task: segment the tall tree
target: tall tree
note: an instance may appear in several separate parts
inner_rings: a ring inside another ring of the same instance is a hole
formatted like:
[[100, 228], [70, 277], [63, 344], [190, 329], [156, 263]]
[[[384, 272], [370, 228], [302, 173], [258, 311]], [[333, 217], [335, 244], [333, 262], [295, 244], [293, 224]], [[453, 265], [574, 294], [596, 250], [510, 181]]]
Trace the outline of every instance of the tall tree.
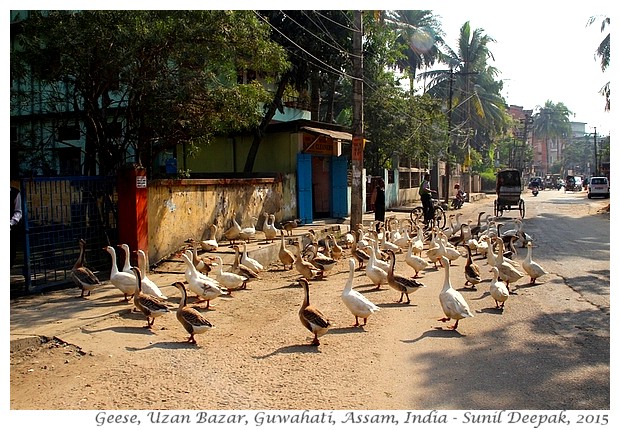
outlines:
[[[592, 16], [588, 21], [588, 26], [591, 25], [600, 19], [601, 21], [601, 33], [605, 34], [607, 32], [603, 39], [595, 51], [595, 55], [600, 58], [601, 65], [601, 69], [604, 73], [610, 64], [610, 32], [608, 28], [610, 24], [610, 17], [600, 17]], [[606, 98], [605, 111], [610, 111], [610, 80], [601, 88], [600, 93]]]
[[534, 114], [533, 130], [534, 134], [544, 139], [546, 153], [545, 168], [548, 174], [550, 167], [550, 162], [549, 155], [550, 143], [554, 143], [558, 149], [558, 156], [561, 156], [561, 151], [559, 139], [567, 137], [571, 131], [569, 116], [573, 114], [561, 101], [557, 104], [548, 99], [543, 107], [537, 106], [537, 110]]
[[244, 168], [244, 172], [252, 172], [255, 160], [266, 129], [278, 109], [283, 112], [283, 97], [287, 89], [291, 88], [297, 96], [308, 94], [311, 100], [311, 113], [313, 121], [320, 119], [321, 87], [325, 82], [335, 83], [334, 78], [323, 78], [327, 76], [342, 76], [350, 68], [351, 32], [348, 13], [344, 11], [291, 11], [260, 11], [254, 12], [271, 27], [271, 39], [288, 51], [288, 58], [292, 67], [287, 73], [281, 75], [272, 98], [265, 106], [261, 123], [253, 129], [253, 141]]
[[249, 11], [214, 11], [124, 11], [34, 12], [23, 23], [23, 28], [11, 53], [13, 77], [22, 78], [29, 76], [41, 83], [39, 99], [44, 101], [47, 112], [61, 111], [69, 106], [72, 114], [84, 124], [86, 147], [84, 174], [108, 174], [126, 161], [125, 154], [132, 148], [137, 160], [148, 168], [159, 152], [183, 144], [194, 146], [206, 145], [213, 134], [251, 128], [259, 122], [262, 116], [257, 106], [269, 100], [267, 90], [256, 81], [243, 84], [237, 82], [238, 73], [248, 70], [267, 80], [284, 72], [287, 66], [283, 50], [269, 40], [266, 26]]
[[452, 137], [457, 144], [453, 148], [458, 156], [465, 158], [470, 148], [481, 153], [486, 153], [492, 144], [494, 135], [504, 133], [508, 123], [508, 117], [505, 111], [505, 101], [500, 93], [503, 85], [501, 81], [497, 81], [498, 70], [488, 64], [488, 60], [493, 58], [489, 45], [494, 42], [493, 38], [485, 34], [483, 29], [478, 28], [472, 31], [469, 22], [465, 22], [460, 30], [457, 49], [453, 49], [446, 44], [440, 60], [447, 68], [433, 70], [419, 74], [419, 79], [423, 78], [429, 80], [426, 89], [429, 94], [444, 101], [450, 117]]
[[387, 16], [386, 20], [397, 36], [396, 42], [402, 55], [396, 59], [396, 66], [400, 71], [405, 73], [409, 79], [409, 87], [412, 95], [415, 89], [415, 80], [417, 71], [425, 67], [433, 66], [440, 56], [439, 46], [443, 45], [443, 34], [437, 17], [429, 10], [397, 10], [386, 12]]

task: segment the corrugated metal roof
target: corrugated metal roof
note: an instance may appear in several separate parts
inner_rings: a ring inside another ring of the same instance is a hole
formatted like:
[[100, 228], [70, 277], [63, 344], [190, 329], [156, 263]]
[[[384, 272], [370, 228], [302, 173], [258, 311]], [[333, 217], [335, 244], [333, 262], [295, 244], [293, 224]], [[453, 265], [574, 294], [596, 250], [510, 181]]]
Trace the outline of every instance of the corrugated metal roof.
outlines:
[[312, 127], [305, 126], [300, 129], [309, 131], [313, 133], [329, 136], [336, 139], [346, 140], [351, 141], [352, 139], [352, 134], [350, 133], [343, 132], [331, 130]]

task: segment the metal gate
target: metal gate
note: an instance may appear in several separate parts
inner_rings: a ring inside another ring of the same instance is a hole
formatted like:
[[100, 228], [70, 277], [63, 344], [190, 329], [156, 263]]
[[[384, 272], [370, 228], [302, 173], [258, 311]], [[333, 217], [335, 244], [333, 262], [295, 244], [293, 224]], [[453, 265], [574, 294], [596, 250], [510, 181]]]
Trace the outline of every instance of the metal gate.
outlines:
[[79, 255], [78, 241], [82, 239], [86, 240], [86, 263], [102, 280], [109, 278], [110, 256], [103, 248], [108, 245], [116, 246], [118, 237], [117, 230], [117, 198], [115, 177], [47, 177], [41, 178], [22, 179], [21, 183], [24, 229], [23, 256], [23, 265], [22, 269], [24, 293], [28, 294], [69, 283], [71, 270]]

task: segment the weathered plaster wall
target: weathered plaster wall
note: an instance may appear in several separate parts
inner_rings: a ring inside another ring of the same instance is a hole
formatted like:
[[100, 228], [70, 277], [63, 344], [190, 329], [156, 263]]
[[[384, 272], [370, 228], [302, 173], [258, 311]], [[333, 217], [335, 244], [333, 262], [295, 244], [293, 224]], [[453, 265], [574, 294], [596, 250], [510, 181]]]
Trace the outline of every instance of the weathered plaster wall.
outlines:
[[209, 225], [214, 224], [218, 227], [216, 239], [220, 240], [224, 231], [231, 226], [233, 215], [241, 226], [249, 226], [253, 221], [251, 217], [257, 217], [256, 230], [262, 229], [265, 212], [275, 214], [277, 222], [297, 217], [296, 198], [296, 188], [294, 174], [276, 178], [234, 179], [212, 180], [208, 179], [192, 180], [158, 180], [150, 182], [148, 190], [148, 227], [149, 263], [152, 264], [168, 256], [182, 247], [189, 237], [199, 240], [207, 237]]

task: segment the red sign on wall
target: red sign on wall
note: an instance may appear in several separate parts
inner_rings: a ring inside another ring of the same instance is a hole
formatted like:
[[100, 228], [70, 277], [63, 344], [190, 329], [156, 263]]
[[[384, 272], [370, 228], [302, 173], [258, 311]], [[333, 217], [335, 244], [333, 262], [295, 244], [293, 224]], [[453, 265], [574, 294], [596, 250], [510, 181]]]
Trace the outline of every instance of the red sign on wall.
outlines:
[[361, 137], [354, 137], [352, 140], [352, 160], [361, 161], [363, 158], [363, 154], [365, 142], [365, 139]]

